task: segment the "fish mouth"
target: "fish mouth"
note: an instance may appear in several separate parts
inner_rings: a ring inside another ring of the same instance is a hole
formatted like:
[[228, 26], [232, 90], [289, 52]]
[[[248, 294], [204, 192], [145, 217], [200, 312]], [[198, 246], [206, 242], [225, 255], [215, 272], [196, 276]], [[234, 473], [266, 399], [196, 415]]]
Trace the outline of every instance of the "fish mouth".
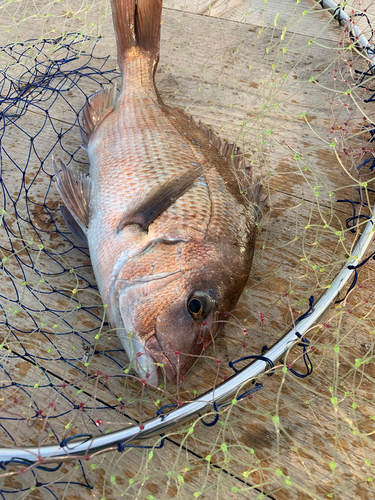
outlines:
[[162, 350], [160, 346], [161, 354], [155, 356], [154, 352], [159, 352], [156, 345], [154, 350], [148, 348], [149, 337], [153, 338], [153, 332], [137, 332], [134, 323], [135, 308], [139, 300], [155, 292], [181, 277], [183, 273], [179, 270], [173, 272], [169, 272], [146, 276], [133, 281], [127, 280], [117, 280], [118, 289], [116, 294], [118, 298], [118, 313], [116, 323], [123, 326], [117, 329], [117, 333], [127, 354], [128, 358], [141, 378], [146, 380], [149, 385], [158, 386], [158, 369], [155, 363], [163, 363], [171, 378], [173, 378], [173, 369], [166, 357], [161, 356]]
[[176, 384], [178, 375], [176, 368], [173, 365], [164, 352], [155, 334], [153, 336], [148, 339], [145, 345], [146, 350], [150, 356], [154, 359], [156, 363], [161, 363], [164, 367], [165, 373], [168, 379], [171, 383]]
[[180, 290], [167, 308], [162, 308], [154, 317], [152, 302], [149, 310], [148, 303], [148, 298], [157, 297], [161, 290], [180, 278], [185, 273], [177, 271], [146, 276], [133, 281], [127, 280], [118, 280], [117, 297], [119, 324], [122, 328], [117, 328], [117, 332], [127, 354], [129, 360], [141, 378], [151, 386], [158, 386], [158, 366], [162, 365], [165, 374], [171, 384], [177, 384], [182, 380], [202, 352], [204, 345], [208, 346], [213, 340], [212, 323], [206, 324], [195, 321], [186, 308], [186, 296], [185, 289]]
[[213, 340], [211, 329], [207, 326], [197, 325], [197, 332], [194, 341], [189, 343], [189, 345], [182, 345], [178, 347], [182, 350], [177, 352], [171, 343], [167, 342], [163, 349], [161, 336], [156, 327], [156, 333], [149, 338], [145, 344], [146, 351], [158, 364], [162, 364], [167, 378], [174, 385], [182, 381], [195, 362], [196, 362], [204, 347], [208, 346]]

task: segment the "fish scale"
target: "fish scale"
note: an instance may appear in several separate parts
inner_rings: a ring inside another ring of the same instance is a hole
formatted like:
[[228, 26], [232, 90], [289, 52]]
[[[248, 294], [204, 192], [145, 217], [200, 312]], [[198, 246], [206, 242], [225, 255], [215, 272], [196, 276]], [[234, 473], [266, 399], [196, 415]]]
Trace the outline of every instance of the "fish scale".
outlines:
[[[192, 168], [191, 161], [196, 159], [189, 150], [178, 155], [177, 152], [182, 139], [169, 122], [165, 126], [167, 132], [160, 133], [158, 126], [151, 137], [141, 129], [127, 126], [136, 110], [123, 104], [118, 107], [101, 125], [89, 146], [89, 156], [96, 159], [90, 162], [90, 175], [95, 185], [91, 203], [93, 208], [90, 217], [90, 226], [97, 228], [90, 233], [89, 243], [93, 249], [90, 253], [92, 260], [101, 260], [101, 271], [97, 279], [103, 275], [105, 280], [114, 259], [124, 252], [124, 240], [133, 241], [128, 250], [134, 253], [134, 247], [143, 248], [152, 237], [180, 237], [184, 225], [201, 233], [205, 233], [208, 226], [211, 207], [211, 202], [207, 186], [199, 186], [191, 190], [169, 207], [150, 228], [149, 234], [138, 233], [134, 240], [134, 228], [127, 228], [124, 232], [112, 241], [113, 248], [108, 256], [108, 265], [104, 264], [102, 256], [108, 252], [102, 248], [103, 242], [109, 232], [115, 230], [123, 214], [128, 210], [154, 186], [163, 181], [166, 177], [180, 173], [182, 168]], [[167, 145], [162, 143], [162, 138], [170, 129], [173, 133]], [[145, 99], [138, 98], [137, 102], [146, 106], [150, 98], [146, 93]], [[114, 143], [121, 144], [121, 151], [118, 147], [114, 151], [106, 146]], [[143, 122], [145, 129], [152, 126], [147, 115], [148, 120]], [[166, 120], [159, 109], [159, 114]], [[154, 157], [160, 158], [155, 162]], [[106, 249], [108, 243], [104, 243]]]
[[[132, 117], [138, 117], [139, 110], [148, 106], [150, 98], [146, 92], [143, 99], [139, 98], [135, 102], [120, 99], [119, 106], [103, 123], [100, 129], [100, 135], [94, 137], [90, 145], [89, 154], [96, 157], [95, 165], [90, 167], [90, 177], [94, 180], [95, 189], [93, 197], [93, 206], [100, 206], [99, 200], [101, 200], [101, 212], [105, 218], [104, 212], [106, 208], [112, 212], [115, 205], [118, 209], [119, 217], [134, 204], [138, 197], [147, 196], [147, 191], [162, 181], [168, 176], [180, 173], [182, 168], [191, 168], [193, 163], [197, 163], [197, 157], [191, 149], [181, 151], [182, 147], [182, 139], [158, 108], [158, 117], [148, 115], [142, 116], [142, 129]], [[210, 204], [210, 199], [207, 187], [200, 185], [195, 190], [185, 194], [189, 199], [187, 204], [183, 197], [173, 204], [173, 215], [175, 222], [190, 225], [198, 219], [202, 220], [197, 229], [201, 231], [207, 227], [206, 218], [207, 208]], [[106, 143], [111, 144], [116, 143], [121, 145], [121, 150], [104, 147]], [[170, 213], [161, 216], [168, 222]], [[154, 119], [160, 121], [159, 125], [155, 128]], [[103, 190], [106, 194], [105, 203], [103, 207]], [[93, 223], [98, 223], [93, 212]], [[169, 139], [167, 144], [164, 137], [169, 135]], [[203, 211], [202, 216], [199, 217], [201, 206]]]
[[222, 144], [213, 132], [196, 123], [182, 111], [165, 105], [155, 88], [154, 75], [158, 61], [162, 0], [115, 0], [111, 0], [117, 43], [118, 59], [122, 74], [121, 92], [106, 87], [90, 98], [81, 115], [83, 145], [88, 152], [90, 163], [90, 177], [78, 177], [60, 161], [61, 173], [54, 162], [58, 189], [65, 203], [63, 214], [68, 226], [77, 237], [87, 239], [93, 268], [110, 322], [120, 338], [132, 367], [153, 386], [158, 382], [158, 367], [162, 366], [169, 380], [175, 384], [187, 373], [205, 345], [211, 344], [218, 333], [226, 312], [234, 308], [248, 278], [253, 255], [257, 214], [253, 202], [259, 206], [261, 189], [253, 187], [246, 198], [241, 194], [238, 176], [250, 182], [250, 171], [239, 159], [239, 151], [226, 143]]

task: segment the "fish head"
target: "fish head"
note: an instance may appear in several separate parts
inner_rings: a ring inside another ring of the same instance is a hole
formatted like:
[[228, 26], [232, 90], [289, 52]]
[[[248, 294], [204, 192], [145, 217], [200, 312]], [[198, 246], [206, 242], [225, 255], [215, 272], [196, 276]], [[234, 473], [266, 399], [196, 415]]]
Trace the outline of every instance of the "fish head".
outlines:
[[[117, 282], [112, 309], [115, 313], [115, 321], [118, 333], [134, 367], [141, 377], [151, 385], [158, 385], [157, 366], [162, 366], [169, 381], [175, 383], [181, 380], [205, 348], [212, 343], [223, 324], [225, 313], [233, 309], [246, 283], [250, 271], [251, 257], [248, 252], [242, 252], [237, 248], [228, 248], [224, 245], [210, 245], [205, 242], [200, 244], [188, 244], [180, 243], [163, 249], [163, 256], [156, 248], [140, 258], [136, 264], [138, 274], [127, 265]], [[152, 273], [150, 266], [152, 261]]]

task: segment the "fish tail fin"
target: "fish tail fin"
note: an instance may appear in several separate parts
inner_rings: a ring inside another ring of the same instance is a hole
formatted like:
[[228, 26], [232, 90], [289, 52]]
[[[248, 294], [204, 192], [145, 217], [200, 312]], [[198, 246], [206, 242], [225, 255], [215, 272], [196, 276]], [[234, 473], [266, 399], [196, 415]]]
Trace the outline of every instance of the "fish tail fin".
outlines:
[[113, 21], [116, 35], [118, 59], [120, 65], [130, 50], [136, 47], [148, 52], [151, 59], [154, 64], [155, 71], [159, 56], [160, 34], [161, 26], [162, 0], [112, 0], [112, 9]]

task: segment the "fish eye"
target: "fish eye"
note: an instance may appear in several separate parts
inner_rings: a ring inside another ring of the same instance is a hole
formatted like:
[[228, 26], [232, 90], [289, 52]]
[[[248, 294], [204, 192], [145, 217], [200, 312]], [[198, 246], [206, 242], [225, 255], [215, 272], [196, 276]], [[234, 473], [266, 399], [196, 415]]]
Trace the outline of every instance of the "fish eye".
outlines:
[[187, 308], [191, 316], [196, 320], [200, 319], [204, 319], [210, 313], [213, 306], [213, 302], [209, 294], [203, 291], [197, 290], [191, 294], [187, 302]]

